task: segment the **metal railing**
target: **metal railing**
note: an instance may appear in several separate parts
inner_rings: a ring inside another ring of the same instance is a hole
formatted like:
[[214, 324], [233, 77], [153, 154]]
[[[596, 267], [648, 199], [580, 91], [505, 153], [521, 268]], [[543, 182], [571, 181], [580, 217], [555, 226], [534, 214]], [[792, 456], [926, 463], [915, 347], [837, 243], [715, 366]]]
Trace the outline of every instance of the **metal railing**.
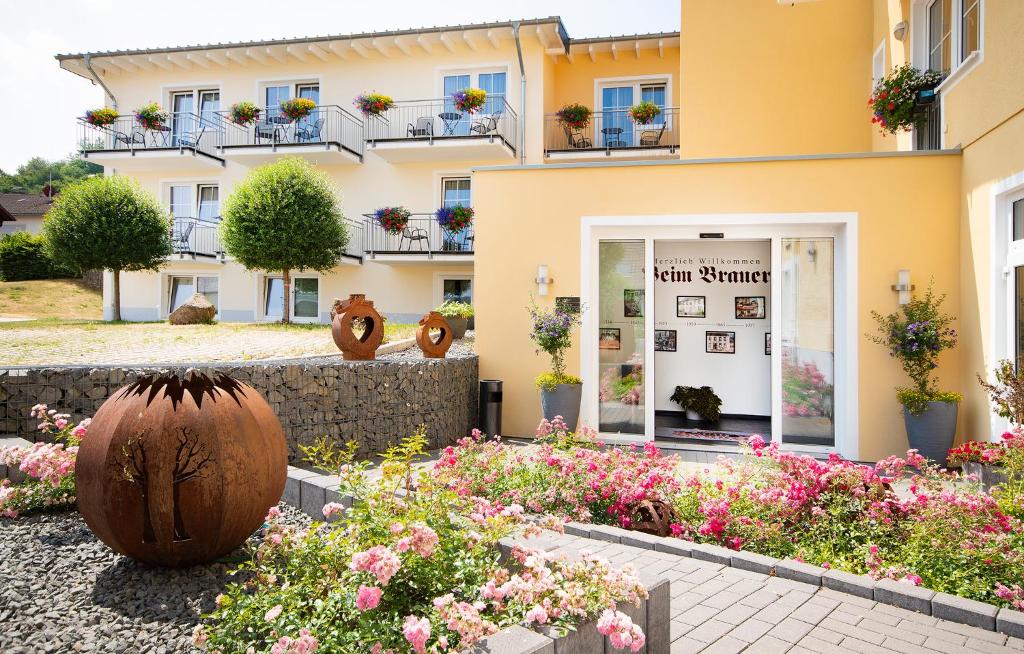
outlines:
[[518, 116], [503, 96], [490, 96], [480, 110], [472, 114], [458, 110], [451, 98], [396, 102], [393, 107], [380, 116], [370, 116], [366, 118], [366, 140], [370, 142], [412, 140], [429, 142], [438, 139], [469, 138], [499, 138], [514, 152], [517, 142]]
[[363, 237], [363, 248], [368, 255], [381, 254], [442, 255], [471, 255], [474, 250], [474, 230], [472, 225], [459, 232], [454, 232], [441, 227], [433, 214], [412, 214], [405, 229], [397, 234], [390, 233], [381, 226], [373, 214], [364, 214]]
[[941, 118], [940, 103], [937, 97], [933, 96], [932, 102], [925, 104], [921, 104], [915, 107], [921, 121], [914, 128], [914, 150], [941, 150]]
[[156, 126], [145, 126], [137, 120], [134, 114], [118, 116], [112, 124], [101, 126], [92, 125], [83, 117], [78, 118], [79, 129], [78, 142], [83, 152], [102, 151], [191, 150], [214, 156], [224, 137], [223, 123], [216, 114], [197, 114], [189, 112], [171, 112], [166, 123]]
[[358, 156], [364, 154], [364, 123], [356, 116], [336, 105], [320, 105], [307, 116], [297, 120], [291, 120], [276, 108], [262, 108], [259, 121], [249, 125], [238, 125], [230, 120], [230, 111], [217, 112], [224, 131], [222, 146], [225, 150], [238, 147], [266, 146], [273, 149], [297, 146], [320, 145], [326, 148], [335, 147], [340, 150], [344, 149]]
[[675, 107], [663, 108], [661, 114], [646, 125], [638, 125], [631, 119], [628, 109], [614, 110], [602, 110], [594, 112], [587, 127], [574, 130], [560, 122], [555, 114], [545, 115], [544, 153], [555, 152], [631, 150], [643, 150], [657, 148], [679, 149], [680, 142], [679, 109]]
[[174, 217], [171, 235], [172, 239], [172, 247], [174, 254], [183, 255], [223, 258], [224, 249], [218, 236], [219, 216], [211, 220], [189, 217]]
[[364, 241], [364, 222], [346, 217], [345, 221], [349, 239], [346, 249], [345, 256], [357, 259], [362, 260], [364, 253], [363, 247]]

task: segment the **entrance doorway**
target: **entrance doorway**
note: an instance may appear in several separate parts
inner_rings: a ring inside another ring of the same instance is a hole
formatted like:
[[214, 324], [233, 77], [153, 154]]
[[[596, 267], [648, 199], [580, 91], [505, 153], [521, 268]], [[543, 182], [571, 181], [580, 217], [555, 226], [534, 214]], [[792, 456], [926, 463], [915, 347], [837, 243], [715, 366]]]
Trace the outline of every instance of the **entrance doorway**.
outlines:
[[[856, 459], [856, 358], [857, 342], [855, 269], [856, 233], [848, 226], [857, 219], [852, 214], [736, 215], [583, 218], [582, 301], [591, 309], [583, 313], [583, 381], [582, 424], [595, 425], [606, 442], [662, 440], [712, 444], [736, 442], [755, 433], [791, 448], [833, 449]], [[699, 389], [706, 385], [722, 400], [719, 420], [693, 420], [672, 397], [677, 387]]]

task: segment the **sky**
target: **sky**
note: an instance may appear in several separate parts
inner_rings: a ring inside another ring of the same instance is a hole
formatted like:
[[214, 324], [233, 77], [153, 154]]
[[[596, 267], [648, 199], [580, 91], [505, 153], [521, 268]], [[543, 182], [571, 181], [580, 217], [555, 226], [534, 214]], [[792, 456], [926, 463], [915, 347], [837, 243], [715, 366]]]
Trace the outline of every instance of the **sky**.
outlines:
[[335, 0], [295, 3], [284, 0], [247, 0], [238, 3], [221, 0], [174, 0], [168, 3], [138, 3], [125, 0], [0, 0], [0, 127], [0, 170], [10, 173], [33, 156], [59, 160], [74, 151], [78, 130], [74, 118], [104, 102], [101, 88], [58, 67], [54, 54], [352, 33], [542, 17], [560, 15], [571, 38], [679, 30], [680, 0], [641, 0], [635, 4], [621, 0], [504, 0], [500, 2], [424, 2], [420, 0], [353, 1]]

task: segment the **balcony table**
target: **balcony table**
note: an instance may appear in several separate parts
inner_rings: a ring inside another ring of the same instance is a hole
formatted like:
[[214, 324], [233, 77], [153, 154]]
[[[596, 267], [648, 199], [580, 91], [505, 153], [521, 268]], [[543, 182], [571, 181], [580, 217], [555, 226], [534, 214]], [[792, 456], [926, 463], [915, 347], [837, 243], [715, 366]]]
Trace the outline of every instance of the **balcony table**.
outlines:
[[456, 128], [457, 128], [462, 117], [462, 113], [452, 112], [443, 112], [438, 115], [442, 120], [444, 125], [443, 132], [443, 136], [454, 136]]
[[605, 140], [605, 147], [623, 147], [628, 144], [620, 137], [624, 131], [624, 129], [620, 127], [608, 127], [601, 130]]
[[170, 143], [171, 127], [164, 125], [160, 125], [160, 126], [146, 130], [149, 135], [153, 147], [169, 147]]

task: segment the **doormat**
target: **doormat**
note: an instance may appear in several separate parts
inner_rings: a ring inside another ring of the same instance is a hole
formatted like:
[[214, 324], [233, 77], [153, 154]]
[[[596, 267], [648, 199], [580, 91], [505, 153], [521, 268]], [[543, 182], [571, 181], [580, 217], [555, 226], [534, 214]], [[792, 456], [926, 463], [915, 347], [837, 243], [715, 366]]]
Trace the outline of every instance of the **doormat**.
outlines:
[[747, 432], [733, 432], [699, 429], [677, 429], [672, 432], [673, 437], [706, 441], [713, 441], [724, 442], [734, 444], [742, 444], [747, 442], [754, 434]]

